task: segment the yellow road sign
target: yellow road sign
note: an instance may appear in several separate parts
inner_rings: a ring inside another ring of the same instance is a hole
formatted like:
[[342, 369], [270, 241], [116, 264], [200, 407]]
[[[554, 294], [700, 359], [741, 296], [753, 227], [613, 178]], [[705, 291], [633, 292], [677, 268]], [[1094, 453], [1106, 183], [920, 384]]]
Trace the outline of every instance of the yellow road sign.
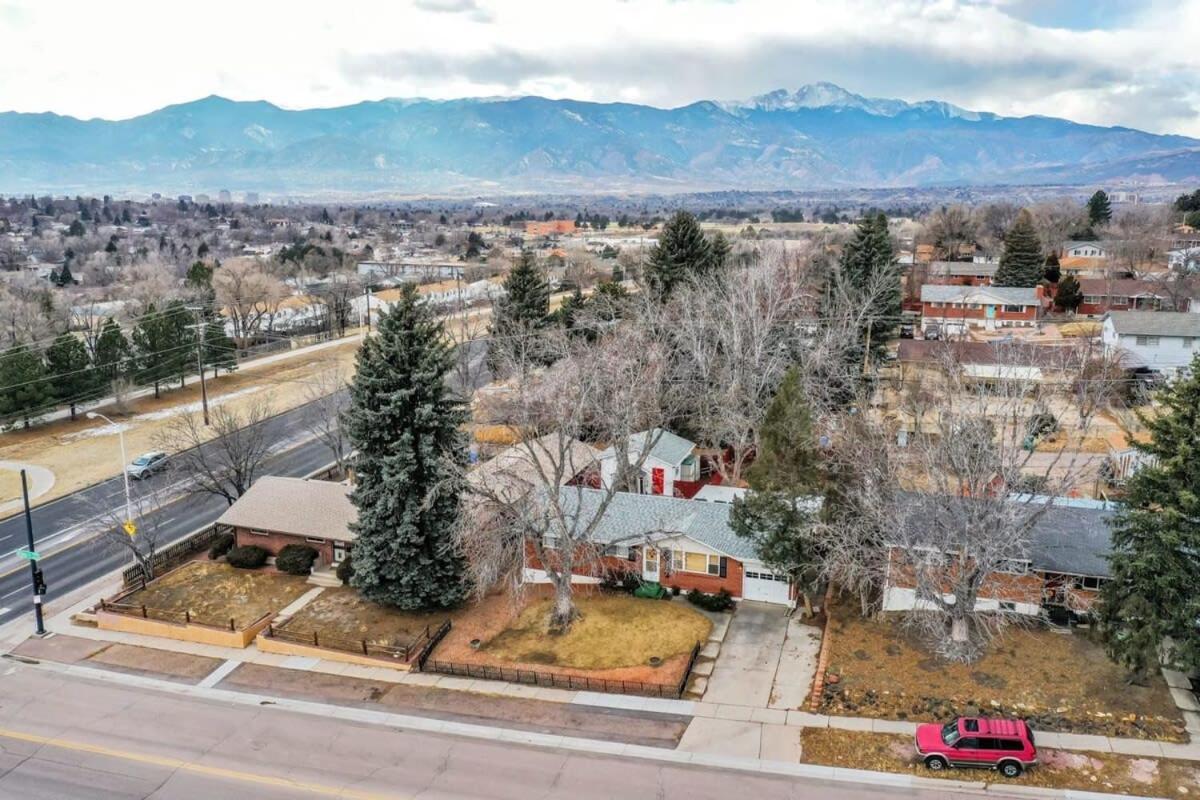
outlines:
[[122, 526], [125, 532], [131, 537], [135, 535], [137, 531], [137, 527], [135, 523], [131, 520], [127, 520]]

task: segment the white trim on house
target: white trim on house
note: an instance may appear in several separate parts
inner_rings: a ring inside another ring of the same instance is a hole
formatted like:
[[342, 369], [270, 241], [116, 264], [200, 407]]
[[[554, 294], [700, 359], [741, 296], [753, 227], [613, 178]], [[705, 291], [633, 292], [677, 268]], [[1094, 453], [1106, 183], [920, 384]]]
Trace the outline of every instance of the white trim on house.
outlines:
[[[888, 585], [885, 590], [882, 611], [905, 611], [930, 609], [933, 605], [926, 601], [918, 601], [915, 589], [898, 587]], [[1001, 611], [1001, 603], [1011, 606], [1002, 610], [1029, 616], [1038, 616], [1042, 610], [1040, 604], [999, 600], [995, 598], [979, 597], [974, 608], [978, 611]], [[948, 601], [953, 600], [953, 595], [947, 594], [943, 597]]]

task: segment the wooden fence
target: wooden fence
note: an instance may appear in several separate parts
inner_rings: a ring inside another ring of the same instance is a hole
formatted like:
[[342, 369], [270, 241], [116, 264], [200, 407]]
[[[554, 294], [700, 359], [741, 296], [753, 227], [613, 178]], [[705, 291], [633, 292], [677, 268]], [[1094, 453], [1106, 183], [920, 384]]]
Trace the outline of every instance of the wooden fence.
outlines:
[[497, 680], [543, 687], [678, 699], [683, 695], [692, 669], [702, 646], [697, 642], [690, 656], [686, 670], [678, 683], [671, 684], [601, 678], [557, 672], [451, 662], [431, 659], [424, 664], [423, 671], [477, 679]]
[[143, 604], [115, 602], [102, 599], [99, 606], [102, 611], [145, 619], [180, 624], [197, 625], [235, 632], [238, 630], [235, 618], [222, 619], [204, 618], [191, 614], [189, 610], [177, 611], [149, 607]]
[[365, 639], [354, 639], [347, 637], [322, 633], [315, 630], [304, 632], [289, 630], [285, 627], [267, 626], [264, 635], [271, 638], [317, 648], [324, 648], [359, 654], [364, 656], [397, 660], [408, 662], [418, 655], [425, 654], [450, 630], [450, 623], [448, 619], [435, 629], [428, 626], [411, 641], [407, 644], [395, 646], [379, 644]]
[[[195, 532], [155, 553], [150, 562], [154, 575], [158, 576], [190, 559], [195, 553], [208, 548], [221, 531], [216, 525], [212, 524]], [[123, 585], [128, 588], [145, 583], [144, 576], [140, 565], [135, 562], [122, 571]]]

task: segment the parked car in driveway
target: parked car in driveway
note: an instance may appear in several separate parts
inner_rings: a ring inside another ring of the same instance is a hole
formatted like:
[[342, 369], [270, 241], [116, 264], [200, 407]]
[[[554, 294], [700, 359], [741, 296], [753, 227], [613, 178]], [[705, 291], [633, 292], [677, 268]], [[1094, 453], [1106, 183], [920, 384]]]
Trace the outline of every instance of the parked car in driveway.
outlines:
[[945, 724], [921, 724], [916, 731], [916, 748], [927, 769], [940, 771], [950, 767], [966, 767], [996, 769], [1005, 777], [1014, 778], [1038, 762], [1033, 732], [1024, 720], [977, 718], [964, 717]]
[[131, 462], [125, 469], [128, 476], [135, 479], [145, 479], [167, 467], [167, 453], [156, 451], [143, 454]]

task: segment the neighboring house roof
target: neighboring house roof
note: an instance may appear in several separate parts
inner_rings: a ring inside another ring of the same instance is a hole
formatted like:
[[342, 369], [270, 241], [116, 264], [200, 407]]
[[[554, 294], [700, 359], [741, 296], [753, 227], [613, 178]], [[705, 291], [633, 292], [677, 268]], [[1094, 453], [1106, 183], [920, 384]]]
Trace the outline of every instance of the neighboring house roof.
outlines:
[[1064, 251], [1069, 251], [1078, 248], [1083, 248], [1087, 247], [1096, 249], [1103, 253], [1107, 251], [1107, 247], [1099, 241], [1069, 241], [1064, 244]]
[[1111, 577], [1111, 568], [1107, 557], [1111, 551], [1111, 533], [1109, 525], [1116, 512], [1110, 509], [1085, 508], [1065, 505], [1056, 505], [1049, 508], [1034, 526], [1030, 552], [1031, 565], [1036, 569], [1048, 572], [1057, 572], [1098, 577]]
[[[635, 458], [640, 455], [648, 437], [655, 441], [648, 456], [672, 465], [679, 465], [692, 453], [697, 444], [663, 429], [655, 429], [634, 434], [630, 436], [628, 448], [630, 457]], [[615, 449], [610, 447], [599, 453], [599, 458], [606, 459], [615, 456]]]
[[1143, 335], [1169, 337], [1200, 337], [1200, 314], [1187, 312], [1123, 311], [1108, 312], [1105, 318], [1112, 326], [1116, 333], [1122, 335]]
[[551, 433], [532, 440], [511, 445], [470, 471], [467, 476], [468, 482], [489, 492], [502, 494], [508, 499], [513, 499], [542, 486], [548, 481], [558, 479], [560, 485], [564, 485], [596, 464], [596, 453], [589, 445], [573, 438]]
[[1148, 296], [1165, 298], [1168, 296], [1162, 287], [1150, 282], [1133, 279], [1126, 279], [1108, 280], [1101, 278], [1087, 278], [1079, 280], [1081, 292], [1087, 296], [1137, 297], [1142, 296]]
[[[594, 532], [593, 539], [598, 543], [621, 543], [636, 544], [648, 537], [661, 538], [683, 535], [721, 554], [745, 561], [759, 558], [752, 542], [737, 536], [729, 525], [730, 504], [633, 493], [617, 492], [613, 496]], [[569, 487], [560, 490], [560, 502], [567, 515], [581, 514], [584, 520], [590, 520], [607, 494], [604, 490]]]
[[935, 261], [930, 264], [928, 272], [932, 275], [965, 276], [994, 276], [998, 268], [998, 262], [985, 262], [981, 263], [971, 262], [957, 262]]
[[[1116, 512], [1114, 508], [1096, 501], [1081, 502], [1070, 498], [1054, 498], [1051, 505], [1038, 517], [1031, 530], [1028, 556], [1032, 570], [1098, 577], [1111, 577], [1111, 569], [1107, 557], [1111, 551], [1111, 533], [1109, 525]], [[903, 515], [906, 524], [928, 526], [947, 513], [947, 508], [937, 505], [929, 495], [908, 495], [912, 505]], [[1025, 496], [1032, 505], [1025, 514], [1033, 514], [1045, 502], [1051, 499]], [[949, 524], [958, 524], [953, 518]]]
[[1029, 306], [1041, 304], [1035, 287], [980, 287], [926, 284], [921, 287], [921, 302], [986, 303]]
[[356, 538], [349, 525], [357, 519], [357, 510], [348, 497], [353, 487], [342, 483], [275, 476], [265, 476], [260, 478], [231, 506], [217, 519], [217, 524], [261, 530], [290, 535], [349, 542]]

